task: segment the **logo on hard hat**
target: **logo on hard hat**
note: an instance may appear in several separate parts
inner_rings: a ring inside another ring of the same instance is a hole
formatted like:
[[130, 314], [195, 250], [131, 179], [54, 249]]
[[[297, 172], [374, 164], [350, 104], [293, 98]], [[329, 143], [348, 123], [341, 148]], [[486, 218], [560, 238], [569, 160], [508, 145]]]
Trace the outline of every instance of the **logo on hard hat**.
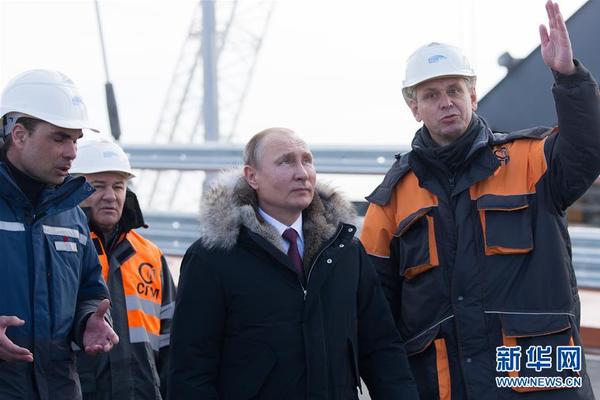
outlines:
[[104, 151], [103, 154], [103, 158], [108, 158], [117, 157], [118, 159], [119, 155], [116, 152], [112, 151]]
[[439, 62], [439, 61], [447, 59], [447, 57], [443, 55], [435, 55], [428, 58], [428, 63], [431, 64]]
[[83, 101], [83, 99], [79, 96], [75, 96], [73, 97], [72, 98], [72, 104], [75, 106], [80, 106], [84, 104]]

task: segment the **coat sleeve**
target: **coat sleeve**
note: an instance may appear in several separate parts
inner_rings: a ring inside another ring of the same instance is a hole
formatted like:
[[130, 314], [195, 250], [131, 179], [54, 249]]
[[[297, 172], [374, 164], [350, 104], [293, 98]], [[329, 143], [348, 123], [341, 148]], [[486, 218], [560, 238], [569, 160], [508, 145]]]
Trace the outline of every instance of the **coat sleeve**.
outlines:
[[399, 274], [397, 255], [391, 252], [390, 245], [396, 226], [394, 215], [394, 210], [391, 209], [395, 203], [395, 194], [393, 194], [390, 202], [384, 206], [373, 203], [370, 204], [365, 217], [360, 239], [369, 257], [379, 276], [384, 293], [392, 312], [395, 321], [399, 321], [402, 282], [402, 278]]
[[553, 201], [558, 210], [564, 210], [582, 195], [590, 186], [600, 173], [600, 95], [597, 83], [587, 69], [575, 59], [576, 73], [567, 76], [555, 73], [555, 83], [553, 87], [553, 91], [558, 119], [558, 132], [549, 137], [546, 141], [544, 152], [548, 161], [549, 186]]
[[403, 342], [395, 327], [394, 322], [376, 273], [363, 247], [359, 244], [359, 252], [360, 272], [358, 288], [358, 337], [359, 369], [362, 377], [368, 388], [372, 400], [400, 399], [418, 399], [419, 395], [411, 372]]
[[225, 298], [221, 283], [215, 269], [216, 255], [211, 257], [198, 240], [187, 252], [182, 263], [171, 334], [168, 398], [175, 399], [198, 399], [213, 400], [218, 399], [217, 382], [220, 360], [220, 351], [225, 320], [226, 309]]
[[161, 258], [162, 270], [162, 300], [160, 314], [160, 341], [159, 356], [157, 360], [157, 368], [160, 378], [160, 390], [163, 398], [167, 397], [168, 370], [170, 349], [170, 338], [173, 314], [175, 305], [175, 297], [176, 291], [172, 276], [165, 258], [163, 254]]
[[[80, 281], [73, 326], [73, 338], [77, 345], [83, 348], [83, 334], [89, 317], [97, 308], [102, 299], [110, 298], [107, 287], [102, 276], [102, 270], [96, 250], [89, 237], [89, 231], [86, 231], [87, 243], [82, 246], [83, 250]], [[109, 310], [106, 317], [107, 322], [112, 325], [112, 321]]]

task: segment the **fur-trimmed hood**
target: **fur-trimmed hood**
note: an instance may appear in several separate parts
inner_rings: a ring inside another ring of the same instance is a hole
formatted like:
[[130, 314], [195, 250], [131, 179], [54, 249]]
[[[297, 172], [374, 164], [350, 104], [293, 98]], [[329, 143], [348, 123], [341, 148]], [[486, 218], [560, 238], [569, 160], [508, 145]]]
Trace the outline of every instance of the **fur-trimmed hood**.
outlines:
[[[283, 251], [285, 243], [276, 230], [262, 219], [258, 213], [258, 200], [255, 192], [245, 180], [241, 168], [222, 172], [210, 188], [203, 196], [200, 212], [200, 238], [204, 246], [208, 248], [232, 249], [237, 242], [241, 226], [245, 226], [249, 230], [262, 236]], [[334, 235], [340, 222], [353, 224], [356, 217], [356, 212], [352, 204], [333, 188], [321, 183], [317, 183], [314, 197], [312, 203], [303, 211], [303, 228], [305, 248], [304, 255], [305, 264], [310, 261], [323, 243]]]

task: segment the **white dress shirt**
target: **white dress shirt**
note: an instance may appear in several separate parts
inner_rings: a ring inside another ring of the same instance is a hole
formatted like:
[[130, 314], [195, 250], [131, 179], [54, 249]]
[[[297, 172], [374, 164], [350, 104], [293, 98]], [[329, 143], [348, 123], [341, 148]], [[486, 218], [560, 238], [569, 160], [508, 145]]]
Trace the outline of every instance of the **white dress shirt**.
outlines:
[[[276, 229], [281, 237], [287, 228], [292, 228], [298, 233], [297, 245], [300, 256], [303, 258], [304, 244], [304, 239], [302, 229], [302, 213], [291, 226], [287, 226], [269, 215], [263, 210], [259, 207], [258, 211], [262, 218], [268, 223]], [[290, 245], [287, 240], [283, 239], [285, 253], [287, 253]]]

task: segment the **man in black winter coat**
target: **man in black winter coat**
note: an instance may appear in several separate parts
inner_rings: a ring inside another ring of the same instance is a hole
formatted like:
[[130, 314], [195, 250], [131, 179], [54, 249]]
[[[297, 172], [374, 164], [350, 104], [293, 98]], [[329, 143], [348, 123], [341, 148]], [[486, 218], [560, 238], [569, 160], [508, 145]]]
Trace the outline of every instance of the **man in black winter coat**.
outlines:
[[317, 184], [312, 155], [305, 142], [287, 128], [272, 128], [255, 135], [246, 146], [244, 169], [225, 174], [204, 196], [201, 211], [201, 237], [187, 252], [183, 260], [172, 329], [169, 394], [172, 399], [210, 399], [311, 400], [356, 399], [361, 376], [374, 400], [419, 399], [408, 367], [404, 346], [396, 330], [376, 274], [361, 245], [354, 237], [356, 228], [348, 223], [355, 216], [352, 206], [333, 189]]
[[492, 132], [476, 113], [475, 75], [465, 56], [455, 46], [433, 43], [417, 50], [408, 60], [403, 95], [415, 118], [424, 125], [416, 133], [410, 152], [399, 157], [378, 188], [368, 198], [370, 203], [360, 238], [378, 270], [397, 325], [405, 343], [413, 374], [422, 399], [462, 400], [531, 399], [557, 400], [594, 399], [579, 340], [579, 301], [564, 210], [588, 189], [600, 172], [600, 99], [597, 83], [580, 62], [574, 60], [568, 33], [557, 4], [547, 1], [549, 28], [540, 27], [542, 57], [555, 76], [554, 93], [559, 125], [553, 129], [541, 127], [508, 133]]

